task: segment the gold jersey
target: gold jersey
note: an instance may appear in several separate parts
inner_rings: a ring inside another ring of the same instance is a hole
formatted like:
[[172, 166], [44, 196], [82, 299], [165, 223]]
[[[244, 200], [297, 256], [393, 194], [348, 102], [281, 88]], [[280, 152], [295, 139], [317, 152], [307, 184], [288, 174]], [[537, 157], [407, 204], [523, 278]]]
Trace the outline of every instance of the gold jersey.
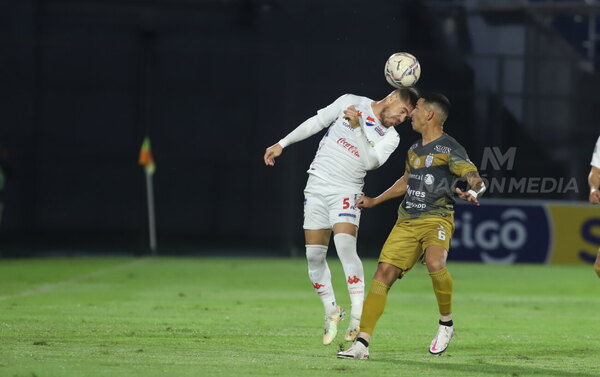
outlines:
[[398, 211], [398, 220], [435, 216], [453, 217], [453, 206], [455, 202], [454, 191], [456, 181], [470, 172], [477, 172], [477, 168], [469, 159], [465, 149], [453, 138], [449, 135], [444, 133], [441, 137], [423, 146], [422, 139], [411, 146], [407, 154], [405, 173], [408, 178], [408, 188]]

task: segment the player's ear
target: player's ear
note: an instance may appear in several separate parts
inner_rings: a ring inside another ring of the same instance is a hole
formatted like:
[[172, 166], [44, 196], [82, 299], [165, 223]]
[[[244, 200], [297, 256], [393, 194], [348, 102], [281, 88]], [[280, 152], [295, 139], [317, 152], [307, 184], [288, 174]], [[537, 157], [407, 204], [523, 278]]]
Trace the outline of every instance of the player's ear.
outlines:
[[435, 116], [435, 112], [432, 110], [428, 110], [427, 114], [427, 118], [426, 118], [428, 121], [433, 119]]

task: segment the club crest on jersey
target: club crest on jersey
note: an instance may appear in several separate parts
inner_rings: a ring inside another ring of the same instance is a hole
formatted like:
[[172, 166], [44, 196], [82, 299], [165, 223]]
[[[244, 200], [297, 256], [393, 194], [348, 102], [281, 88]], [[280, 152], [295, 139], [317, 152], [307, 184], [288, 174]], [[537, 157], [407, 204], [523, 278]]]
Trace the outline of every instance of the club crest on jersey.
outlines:
[[432, 155], [428, 155], [425, 160], [425, 165], [426, 167], [430, 167], [432, 164], [434, 160], [434, 156]]
[[365, 122], [366, 126], [374, 126], [375, 124], [375, 119], [373, 117], [369, 116], [365, 119]]

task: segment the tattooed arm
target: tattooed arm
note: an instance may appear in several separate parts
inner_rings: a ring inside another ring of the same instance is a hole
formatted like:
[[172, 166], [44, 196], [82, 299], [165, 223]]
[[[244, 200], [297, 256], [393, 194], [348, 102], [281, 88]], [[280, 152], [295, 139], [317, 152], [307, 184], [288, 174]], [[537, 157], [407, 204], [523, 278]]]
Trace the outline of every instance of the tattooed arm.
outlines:
[[482, 179], [477, 171], [470, 171], [462, 177], [467, 180], [468, 185], [471, 189], [465, 192], [456, 187], [456, 192], [461, 199], [478, 205], [480, 204], [477, 198], [482, 195], [486, 188], [484, 183]]

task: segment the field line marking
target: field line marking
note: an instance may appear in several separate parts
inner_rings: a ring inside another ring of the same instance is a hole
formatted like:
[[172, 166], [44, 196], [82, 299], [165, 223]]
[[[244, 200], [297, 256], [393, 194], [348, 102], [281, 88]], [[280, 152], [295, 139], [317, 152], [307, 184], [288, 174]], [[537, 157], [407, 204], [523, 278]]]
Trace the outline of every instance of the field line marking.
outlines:
[[116, 271], [120, 269], [146, 264], [152, 258], [143, 258], [143, 259], [132, 261], [101, 269], [93, 272], [78, 276], [62, 281], [54, 283], [43, 284], [35, 288], [25, 290], [21, 292], [10, 295], [0, 296], [0, 301], [8, 300], [12, 299], [25, 297], [37, 294], [49, 293], [58, 289], [64, 287], [77, 283], [84, 280], [102, 275], [106, 273]]

